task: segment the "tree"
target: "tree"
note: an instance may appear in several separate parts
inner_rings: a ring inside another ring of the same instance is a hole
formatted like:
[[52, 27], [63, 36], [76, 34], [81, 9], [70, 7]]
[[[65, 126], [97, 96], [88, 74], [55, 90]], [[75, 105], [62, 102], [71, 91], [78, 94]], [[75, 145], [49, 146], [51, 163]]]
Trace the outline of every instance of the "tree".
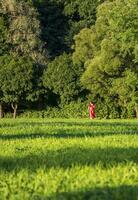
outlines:
[[113, 81], [112, 86], [112, 90], [113, 94], [117, 94], [119, 99], [119, 102], [120, 104], [125, 106], [126, 110], [127, 111], [129, 112], [130, 107], [136, 108], [135, 109], [135, 110], [137, 118], [138, 118], [138, 74], [135, 73], [129, 69], [127, 69], [123, 72], [122, 77], [117, 78], [114, 80]]
[[55, 57], [60, 55], [64, 52], [69, 53], [72, 51], [71, 48], [73, 42], [73, 38], [81, 29], [85, 27], [89, 27], [95, 23], [96, 17], [96, 9], [99, 4], [103, 2], [103, 0], [84, 0], [86, 1], [78, 0], [46, 0], [48, 1], [42, 0], [33, 0], [33, 5], [37, 8], [40, 15], [40, 19], [42, 30], [42, 40], [46, 42], [49, 53], [52, 58], [56, 58]]
[[[123, 91], [127, 91], [128, 89], [132, 90], [132, 83], [128, 80], [134, 80], [138, 73], [137, 66], [138, 62], [137, 58], [138, 32], [138, 25], [137, 21], [138, 17], [138, 13], [137, 0], [117, 0], [113, 1], [107, 1], [98, 7], [97, 19], [94, 28], [91, 29], [96, 31], [90, 33], [88, 39], [86, 37], [81, 41], [82, 47], [81, 46], [83, 56], [81, 56], [81, 61], [83, 57], [86, 53], [86, 60], [87, 61], [83, 60], [86, 69], [81, 79], [82, 82], [85, 87], [90, 90], [93, 95], [106, 99], [107, 97], [114, 100], [114, 96], [118, 95], [118, 101], [121, 97], [121, 91], [123, 97]], [[137, 81], [133, 81], [133, 88], [135, 88], [131, 94], [131, 104], [134, 98], [137, 94]], [[119, 85], [122, 81], [127, 82], [127, 88], [124, 84], [120, 85], [124, 88], [121, 90], [114, 90], [114, 95], [112, 92], [115, 85]], [[76, 56], [75, 60], [80, 59], [77, 53], [78, 48], [79, 49], [77, 45], [73, 56]], [[90, 59], [88, 57], [89, 54], [92, 55]], [[90, 41], [90, 40], [91, 37], [95, 39]], [[86, 43], [88, 48], [85, 52], [86, 47]], [[129, 100], [129, 93], [127, 93], [128, 97]], [[76, 38], [76, 45], [77, 43], [77, 36]], [[124, 107], [123, 103], [121, 106]]]
[[68, 33], [65, 39], [66, 43], [70, 46], [72, 45], [74, 36], [80, 32], [83, 28], [89, 28], [93, 25], [95, 24], [96, 18], [96, 12], [98, 5], [105, 1], [103, 0], [84, 0], [86, 1], [78, 0], [69, 0], [71, 1], [65, 0], [64, 3], [64, 13], [68, 18], [69, 28]]
[[[33, 101], [39, 98], [39, 94], [41, 93], [40, 78], [38, 75], [42, 75], [44, 69], [47, 62], [47, 52], [44, 48], [45, 44], [43, 44], [40, 38], [41, 33], [40, 24], [38, 18], [38, 14], [36, 10], [33, 5], [27, 2], [14, 0], [2, 0], [0, 4], [0, 8], [1, 16], [3, 17], [4, 23], [6, 26], [6, 38], [4, 34], [2, 36], [2, 40], [5, 43], [1, 45], [3, 48], [6, 43], [7, 51], [5, 52], [3, 51], [0, 58], [2, 70], [3, 68], [3, 58], [11, 58], [13, 62], [16, 69], [11, 68], [5, 60], [5, 67], [8, 73], [12, 71], [17, 70], [21, 76], [22, 69], [21, 62], [24, 67], [25, 62], [29, 63], [32, 62], [33, 70], [33, 78], [30, 80], [32, 81], [34, 90], [30, 90], [30, 94], [28, 98], [29, 100]], [[6, 98], [2, 98], [8, 103], [7, 100], [11, 101], [9, 97], [7, 97], [8, 94], [6, 90], [4, 89], [4, 96], [6, 93]], [[0, 76], [3, 76], [4, 71], [1, 70]], [[18, 83], [18, 79], [16, 76], [15, 79]], [[11, 100], [14, 101], [13, 95]], [[8, 84], [8, 81], [4, 84]], [[14, 100], [16, 101], [17, 96]], [[9, 66], [9, 71], [7, 70]], [[4, 88], [6, 87], [4, 86], [1, 87]], [[20, 66], [21, 72], [19, 69]], [[14, 76], [11, 77], [14, 79]], [[6, 66], [7, 63], [7, 68]], [[24, 71], [23, 74], [24, 76]], [[19, 90], [18, 93], [19, 95]]]
[[13, 116], [15, 118], [18, 105], [21, 101], [22, 100], [27, 99], [27, 97], [29, 94], [32, 88], [33, 68], [33, 64], [31, 60], [23, 57], [15, 58], [11, 56], [7, 55], [1, 57], [0, 62], [1, 67], [0, 70], [1, 79], [0, 80], [0, 86], [2, 93], [2, 98], [3, 102], [8, 103], [10, 103], [14, 111]]
[[40, 24], [38, 18], [38, 14], [35, 8], [30, 4], [21, 0], [22, 1], [12, 0], [2, 0], [0, 8], [1, 8], [1, 12], [5, 17], [6, 15], [7, 30], [8, 28], [7, 38], [6, 42], [9, 44], [9, 48], [10, 52], [16, 55], [21, 56], [28, 55], [37, 63], [44, 63], [46, 60], [45, 55], [43, 51], [44, 50], [43, 45], [40, 39], [41, 30], [40, 28]]
[[[8, 47], [6, 43], [7, 32], [6, 25], [4, 18], [4, 17], [1, 13], [0, 15], [0, 37], [1, 35], [0, 40], [0, 56], [1, 56], [7, 52]], [[3, 116], [3, 107], [2, 94], [1, 87], [0, 90], [0, 118], [4, 117]]]
[[94, 28], [94, 27], [92, 28], [86, 28], [82, 29], [78, 35], [74, 36], [74, 42], [75, 40], [73, 47], [74, 51], [72, 55], [73, 63], [80, 66], [85, 69], [85, 65], [93, 58], [96, 50], [97, 43], [96, 34]]
[[63, 11], [64, 7], [64, 2], [59, 0], [46, 0], [48, 1], [42, 0], [36, 0], [32, 1], [34, 6], [37, 10], [39, 13], [39, 17], [41, 28], [41, 39], [45, 44], [46, 42], [46, 47], [48, 51], [50, 58], [55, 58], [55, 56], [58, 56], [64, 52], [62, 51], [67, 51], [68, 49], [67, 45], [65, 43], [65, 35], [67, 35], [67, 31], [69, 27], [68, 24], [68, 18], [64, 15]]
[[69, 102], [79, 95], [80, 87], [77, 74], [78, 70], [76, 69], [75, 68], [72, 63], [71, 55], [65, 54], [64, 52], [64, 54], [60, 56], [55, 58], [55, 60], [54, 60], [48, 64], [48, 68], [45, 71], [43, 77], [43, 83], [46, 88], [48, 88], [56, 94], [60, 96], [61, 105]]

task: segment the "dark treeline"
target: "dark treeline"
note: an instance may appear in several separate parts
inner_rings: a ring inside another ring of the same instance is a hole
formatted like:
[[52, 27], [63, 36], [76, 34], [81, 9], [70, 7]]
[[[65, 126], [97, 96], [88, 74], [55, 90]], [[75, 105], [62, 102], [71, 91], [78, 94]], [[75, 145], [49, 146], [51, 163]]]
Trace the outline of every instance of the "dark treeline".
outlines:
[[58, 110], [66, 116], [66, 110], [76, 117], [78, 110], [83, 110], [79, 116], [85, 117], [83, 113], [87, 108], [88, 102], [91, 101], [96, 104], [96, 111], [97, 117], [116, 118], [125, 118], [138, 117], [138, 0], [38, 0], [0, 0], [0, 119], [5, 113], [13, 111], [14, 119], [16, 116], [16, 112], [27, 112], [28, 110], [45, 111], [51, 108], [51, 113]]

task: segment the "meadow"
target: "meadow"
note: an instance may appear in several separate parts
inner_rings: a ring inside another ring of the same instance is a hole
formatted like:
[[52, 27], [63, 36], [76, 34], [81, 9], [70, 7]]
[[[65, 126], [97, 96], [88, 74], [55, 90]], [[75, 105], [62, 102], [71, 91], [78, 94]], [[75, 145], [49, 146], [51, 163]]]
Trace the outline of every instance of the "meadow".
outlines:
[[10, 119], [2, 119], [0, 122], [0, 200], [67, 200], [138, 200], [138, 120], [95, 120], [91, 121], [86, 119], [18, 119], [14, 120]]

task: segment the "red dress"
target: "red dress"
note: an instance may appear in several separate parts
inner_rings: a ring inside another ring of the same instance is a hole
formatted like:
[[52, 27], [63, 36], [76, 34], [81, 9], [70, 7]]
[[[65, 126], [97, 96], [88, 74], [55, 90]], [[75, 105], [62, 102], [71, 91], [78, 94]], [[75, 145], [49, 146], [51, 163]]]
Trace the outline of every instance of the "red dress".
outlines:
[[90, 119], [94, 119], [95, 117], [95, 105], [92, 103], [90, 103], [89, 108], [89, 113]]

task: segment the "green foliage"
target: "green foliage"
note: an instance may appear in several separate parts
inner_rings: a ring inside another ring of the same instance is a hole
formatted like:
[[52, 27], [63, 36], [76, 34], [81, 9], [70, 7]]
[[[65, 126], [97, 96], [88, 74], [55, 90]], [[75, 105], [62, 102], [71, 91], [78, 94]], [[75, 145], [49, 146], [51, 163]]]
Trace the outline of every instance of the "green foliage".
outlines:
[[69, 27], [68, 23], [68, 19], [64, 14], [63, 12], [64, 8], [64, 3], [63, 1], [53, 0], [46, 0], [48, 1], [42, 0], [34, 0], [33, 3], [33, 4], [37, 9], [39, 13], [39, 18], [41, 25], [41, 39], [45, 44], [46, 42], [46, 47], [50, 56], [50, 58], [55, 58], [55, 57], [60, 55], [61, 54], [65, 51], [68, 51], [68, 49], [67, 45], [65, 41], [65, 37], [67, 34]]
[[82, 28], [91, 26], [95, 23], [96, 15], [96, 9], [99, 4], [103, 2], [103, 0], [92, 0], [94, 1], [88, 0], [83, 1], [77, 0], [70, 0], [72, 1], [64, 0], [46, 0], [48, 1], [42, 0], [34, 0], [33, 3], [38, 10], [40, 14], [40, 19], [42, 27], [42, 40], [46, 42], [47, 43], [47, 47], [49, 52], [52, 57], [58, 56], [64, 52], [64, 51], [69, 52], [70, 52], [73, 41], [73, 38]]
[[69, 29], [68, 34], [66, 38], [67, 43], [71, 46], [72, 45], [74, 36], [79, 33], [81, 29], [92, 26], [94, 23], [95, 25], [96, 17], [96, 10], [98, 6], [99, 5], [103, 2], [105, 1], [103, 0], [84, 0], [86, 1], [78, 0], [72, 0], [70, 1], [66, 0], [64, 4], [64, 9], [65, 17], [66, 15], [69, 19]]
[[7, 45], [5, 41], [6, 41], [7, 33], [6, 25], [5, 22], [4, 17], [0, 15], [0, 37], [1, 35], [0, 40], [0, 48], [1, 46], [0, 51], [0, 56], [4, 54], [5, 53], [7, 49]]
[[[64, 11], [66, 15], [71, 16], [73, 17], [71, 18], [76, 18], [77, 21], [77, 16], [79, 20], [82, 21], [85, 27], [91, 25], [95, 23], [96, 17], [96, 8], [97, 8], [99, 4], [100, 4], [105, 0], [96, 0], [90, 1], [92, 0], [87, 0], [82, 2], [81, 0], [73, 0], [69, 1], [66, 1], [65, 6], [65, 7]], [[75, 15], [76, 13], [76, 17]]]
[[[138, 9], [137, 5], [137, 1], [133, 1], [129, 0], [125, 1], [116, 0], [116, 1], [105, 2], [98, 7], [97, 19], [94, 28], [92, 28], [91, 33], [88, 29], [89, 36], [85, 38], [85, 29], [82, 31], [80, 33], [75, 39], [76, 47], [75, 45], [74, 59], [82, 62], [83, 66], [87, 67], [81, 79], [82, 82], [85, 87], [90, 90], [93, 96], [99, 96], [104, 99], [108, 98], [112, 99], [117, 96], [121, 107], [129, 105], [125, 105], [130, 102], [130, 104], [134, 103], [136, 106], [137, 93], [138, 89], [137, 84], [137, 75], [138, 73], [137, 68], [136, 51], [136, 47], [138, 42], [137, 31], [138, 30], [137, 23]], [[89, 51], [94, 54], [88, 58], [89, 54]], [[82, 44], [80, 49], [79, 44]], [[123, 106], [124, 101], [126, 102]]]
[[0, 45], [2, 42], [2, 54], [0, 58], [0, 74], [1, 78], [0, 83], [0, 99], [6, 103], [17, 102], [24, 101], [28, 95], [28, 99], [32, 101], [34, 100], [38, 100], [40, 93], [42, 93], [42, 86], [40, 79], [40, 75], [42, 77], [43, 69], [47, 61], [46, 49], [42, 48], [45, 47], [40, 39], [41, 30], [40, 27], [40, 23], [38, 19], [38, 13], [36, 9], [29, 3], [25, 1], [10, 0], [0, 1], [0, 30], [1, 34]]
[[43, 83], [45, 87], [50, 89], [51, 90], [56, 94], [60, 96], [61, 103], [67, 103], [74, 99], [74, 97], [78, 95], [79, 91], [79, 84], [77, 72], [77, 69], [73, 66], [71, 56], [64, 53], [64, 54], [58, 57], [54, 60], [48, 64], [48, 68], [45, 71], [43, 77]]
[[[0, 67], [0, 75], [4, 81], [0, 83], [0, 118], [3, 114], [3, 105], [7, 106], [11, 101], [20, 101], [21, 105], [23, 109], [33, 109], [37, 106], [40, 110], [50, 106], [62, 107], [62, 113], [64, 116], [63, 107], [72, 105], [78, 104], [78, 99], [82, 102], [95, 101], [97, 109], [97, 117], [113, 118], [138, 116], [138, 44], [138, 4], [137, 0], [88, 0], [84, 1], [80, 0], [8, 0], [1, 0], [0, 3]], [[32, 71], [28, 77], [28, 81], [20, 85], [20, 79], [24, 80], [21, 74], [24, 65], [26, 69], [28, 64], [28, 70], [32, 64]], [[61, 112], [57, 110], [58, 116], [61, 116]], [[27, 82], [28, 89], [24, 89]], [[4, 67], [7, 71], [7, 76], [4, 70]], [[99, 104], [104, 104], [103, 107]], [[24, 98], [21, 97], [23, 93]], [[70, 111], [75, 117], [74, 113]], [[16, 77], [13, 72], [17, 75], [19, 73]]]
[[5, 20], [7, 25], [7, 33], [6, 42], [9, 46], [9, 51], [17, 56], [24, 56], [28, 55], [33, 59], [38, 62], [38, 61], [43, 64], [44, 60], [42, 53], [42, 43], [40, 39], [39, 40], [40, 32], [40, 26], [39, 22], [37, 18], [38, 14], [36, 10], [26, 2], [13, 0], [12, 1], [7, 0], [3, 1], [2, 0], [0, 7], [1, 13], [5, 16]]
[[121, 103], [125, 105], [127, 107], [129, 103], [133, 105], [134, 107], [137, 103], [138, 105], [138, 101], [137, 97], [138, 98], [137, 94], [138, 86], [138, 75], [134, 72], [131, 71], [131, 70], [127, 70], [122, 74], [124, 75], [120, 78], [116, 78], [118, 79], [113, 80], [113, 87], [112, 89], [114, 94], [118, 94], [120, 102]]
[[74, 37], [75, 42], [75, 46], [74, 44], [73, 48], [75, 51], [73, 53], [73, 63], [81, 66], [82, 64], [82, 66], [87, 62], [92, 59], [94, 55], [95, 49], [96, 43], [95, 45], [96, 37], [96, 33], [95, 35], [94, 30], [87, 28], [85, 28], [81, 30], [79, 34]]
[[7, 55], [0, 58], [0, 66], [1, 64], [0, 73], [1, 78], [0, 81], [0, 86], [3, 95], [1, 99], [5, 102], [8, 103], [12, 103], [16, 102], [16, 103], [20, 102], [21, 99], [24, 99], [31, 90], [32, 86], [32, 82], [31, 82], [33, 75], [33, 65], [31, 60], [30, 59], [18, 58], [19, 59], [10, 56], [8, 55]]
[[19, 119], [20, 117], [27, 118], [63, 118], [61, 117], [68, 118], [88, 118], [89, 114], [88, 113], [88, 107], [87, 102], [82, 103], [78, 102], [71, 102], [70, 104], [64, 105], [61, 107], [60, 108], [56, 107], [47, 107], [47, 109], [46, 110], [38, 111], [29, 110], [31, 111], [25, 111], [21, 114], [19, 115]]

